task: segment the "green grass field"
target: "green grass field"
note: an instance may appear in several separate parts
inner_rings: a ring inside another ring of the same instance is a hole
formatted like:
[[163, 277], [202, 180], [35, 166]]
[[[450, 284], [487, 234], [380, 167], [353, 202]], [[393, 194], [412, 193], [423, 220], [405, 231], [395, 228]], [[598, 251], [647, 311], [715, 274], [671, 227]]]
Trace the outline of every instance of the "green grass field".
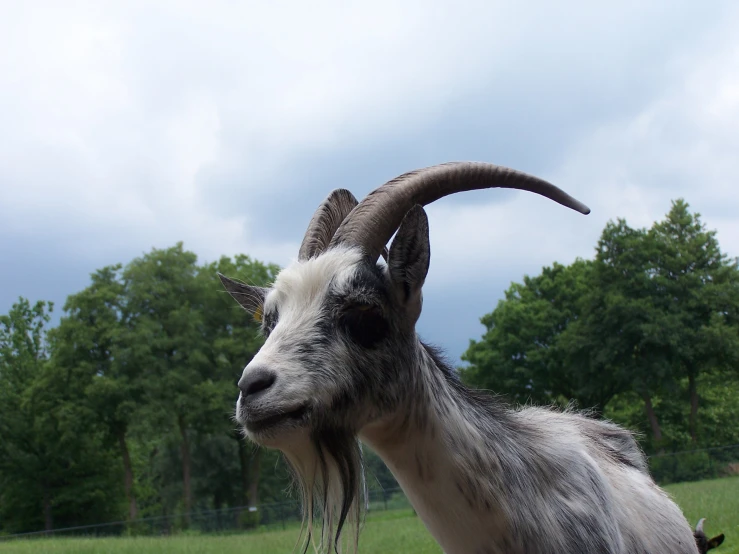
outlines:
[[[284, 554], [292, 551], [298, 534], [298, 526], [284, 530], [215, 536], [211, 535], [186, 535], [164, 538], [137, 537], [133, 538], [87, 539], [62, 538], [17, 540], [0, 543], [0, 554], [180, 554]], [[682, 508], [692, 525], [701, 517], [707, 517], [706, 530], [709, 536], [722, 532], [726, 534], [726, 542], [711, 554], [739, 554], [739, 476], [695, 483], [684, 483], [666, 487]], [[399, 552], [411, 554], [440, 554], [441, 550], [425, 529], [421, 521], [408, 510], [385, 511], [369, 515], [360, 542], [360, 552], [364, 554]]]
[[726, 536], [724, 544], [715, 550], [710, 550], [711, 554], [739, 554], [739, 476], [691, 483], [680, 483], [665, 487], [682, 509], [691, 524], [695, 525], [700, 517], [706, 517], [705, 530], [709, 537], [723, 532]]

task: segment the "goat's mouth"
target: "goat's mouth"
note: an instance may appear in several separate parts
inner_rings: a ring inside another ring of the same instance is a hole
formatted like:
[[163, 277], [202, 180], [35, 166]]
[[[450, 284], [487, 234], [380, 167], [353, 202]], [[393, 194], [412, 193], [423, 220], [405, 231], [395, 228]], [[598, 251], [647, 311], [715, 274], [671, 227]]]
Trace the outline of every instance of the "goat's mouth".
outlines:
[[244, 424], [247, 430], [252, 433], [260, 433], [284, 425], [289, 425], [296, 426], [305, 420], [308, 413], [308, 405], [302, 405], [294, 409], [286, 411], [281, 411], [265, 417], [261, 415], [248, 416], [245, 420]]

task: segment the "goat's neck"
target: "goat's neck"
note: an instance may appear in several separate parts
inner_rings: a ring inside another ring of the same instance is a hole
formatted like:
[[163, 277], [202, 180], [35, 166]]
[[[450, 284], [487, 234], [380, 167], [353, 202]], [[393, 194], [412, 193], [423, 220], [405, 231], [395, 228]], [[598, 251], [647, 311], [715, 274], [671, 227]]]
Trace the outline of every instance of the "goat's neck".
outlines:
[[[499, 439], [503, 448], [516, 449], [512, 431], [505, 423], [509, 415], [500, 407], [500, 418], [481, 413], [479, 406], [445, 375], [425, 349], [420, 348], [414, 390], [403, 407], [395, 414], [365, 428], [360, 436], [383, 460], [394, 475], [428, 529], [448, 554], [459, 552], [513, 552], [505, 539], [507, 535], [501, 470], [496, 445]], [[510, 451], [503, 456], [516, 455]]]

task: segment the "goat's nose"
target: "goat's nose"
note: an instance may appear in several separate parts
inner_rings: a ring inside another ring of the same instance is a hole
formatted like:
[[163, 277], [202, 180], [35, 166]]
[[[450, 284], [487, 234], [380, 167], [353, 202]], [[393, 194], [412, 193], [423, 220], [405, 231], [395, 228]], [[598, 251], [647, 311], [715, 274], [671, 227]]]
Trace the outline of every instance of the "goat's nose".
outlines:
[[238, 384], [242, 397], [247, 399], [271, 387], [276, 380], [276, 374], [273, 372], [263, 368], [257, 368], [251, 371], [250, 371], [239, 380]]

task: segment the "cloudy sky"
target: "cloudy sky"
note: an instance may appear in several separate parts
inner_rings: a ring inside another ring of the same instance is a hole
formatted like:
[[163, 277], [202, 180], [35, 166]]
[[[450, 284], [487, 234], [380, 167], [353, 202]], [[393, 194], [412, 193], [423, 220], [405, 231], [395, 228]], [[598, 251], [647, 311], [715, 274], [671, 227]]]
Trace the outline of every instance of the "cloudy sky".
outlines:
[[62, 303], [67, 295], [83, 288], [96, 268], [131, 259], [155, 247], [168, 247], [181, 240], [203, 260], [244, 252], [264, 261], [286, 264], [296, 256], [303, 231], [317, 205], [332, 188], [347, 187], [360, 197], [392, 177], [409, 170], [446, 161], [473, 160], [503, 164], [549, 179], [591, 207], [593, 213], [585, 217], [530, 193], [496, 190], [462, 194], [430, 205], [432, 259], [419, 331], [423, 337], [446, 348], [453, 362], [483, 330], [478, 318], [491, 310], [509, 284], [554, 262], [589, 256], [606, 221], [624, 216], [632, 226], [647, 226], [667, 212], [672, 198], [684, 197], [719, 234], [720, 245], [732, 256], [739, 251], [739, 58], [739, 5], [735, 2], [538, 2], [448, 1], [296, 2], [177, 2], [20, 2], [4, 4], [0, 35], [0, 312], [6, 312], [19, 295]]

